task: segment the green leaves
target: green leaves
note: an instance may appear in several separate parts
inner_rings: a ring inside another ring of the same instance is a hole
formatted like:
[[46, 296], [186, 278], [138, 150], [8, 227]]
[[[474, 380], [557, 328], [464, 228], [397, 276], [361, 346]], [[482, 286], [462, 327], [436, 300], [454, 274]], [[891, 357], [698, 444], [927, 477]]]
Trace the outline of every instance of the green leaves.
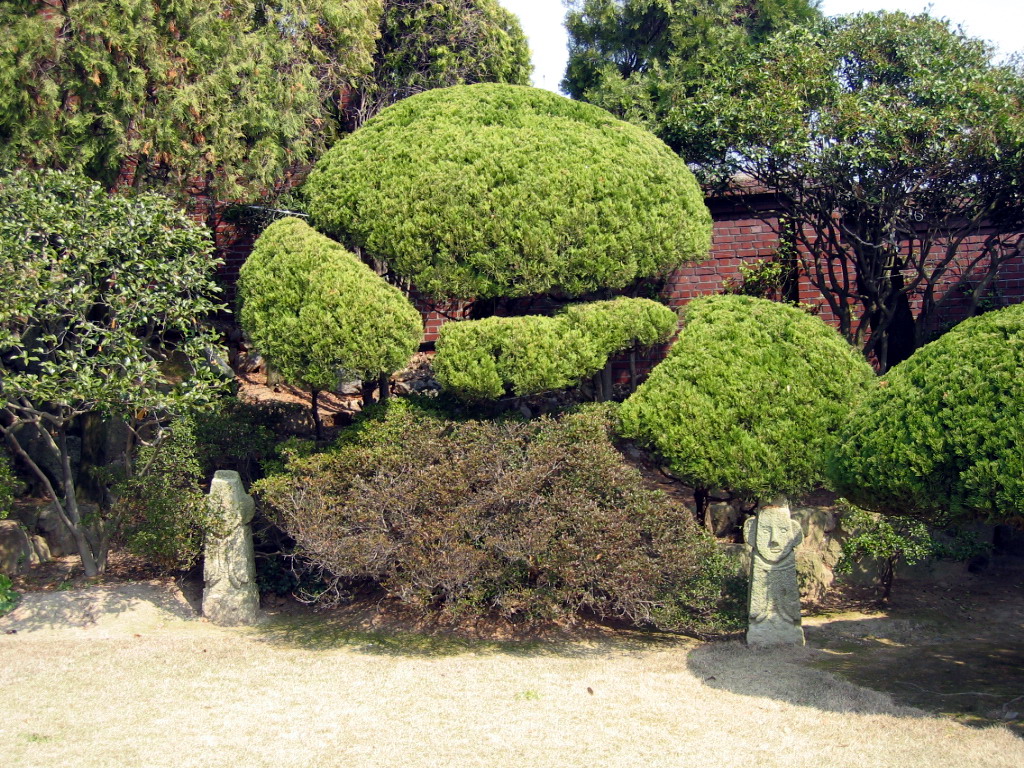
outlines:
[[1017, 522], [1024, 516], [1024, 361], [1024, 305], [1016, 305], [967, 320], [889, 371], [850, 417], [830, 460], [829, 473], [838, 490], [860, 506], [890, 515], [912, 514], [929, 519], [986, 517]]
[[44, 15], [36, 2], [0, 3], [0, 86], [0, 166], [29, 165], [73, 169], [112, 187], [122, 172], [140, 188], [165, 190], [183, 198], [196, 183], [206, 183], [222, 196], [263, 196], [289, 169], [318, 155], [333, 136], [336, 104], [353, 77], [369, 69], [381, 11], [381, 0], [282, 0], [224, 3], [213, 0], [161, 3], [152, 0], [77, 0], [52, 6]]
[[169, 200], [151, 194], [130, 198], [110, 196], [97, 185], [72, 174], [19, 172], [0, 178], [0, 394], [9, 406], [47, 413], [62, 423], [76, 414], [97, 411], [133, 419], [138, 410], [169, 415], [203, 405], [216, 395], [223, 383], [205, 359], [218, 340], [202, 323], [220, 306], [212, 299], [218, 291], [211, 274], [216, 265], [208, 232], [177, 210]]
[[634, 346], [643, 347], [666, 341], [675, 333], [677, 319], [675, 311], [648, 299], [619, 298], [614, 300], [567, 306], [558, 316], [491, 317], [483, 320], [448, 323], [442, 327], [433, 364], [438, 380], [462, 399], [476, 400], [499, 398], [508, 391], [521, 396], [573, 386], [603, 368], [611, 355]]
[[865, 361], [824, 323], [794, 307], [745, 296], [715, 296], [692, 301], [684, 311], [684, 325], [668, 357], [620, 408], [621, 433], [656, 450], [674, 474], [698, 489], [727, 489], [751, 499], [767, 499], [778, 494], [794, 494], [820, 483], [824, 472], [823, 453], [874, 373]]
[[706, 256], [710, 243], [710, 219], [701, 193], [686, 165], [656, 138], [597, 109], [538, 89], [504, 85], [472, 85], [429, 91], [395, 104], [330, 150], [318, 163], [304, 187], [314, 226], [345, 244], [364, 248], [425, 293], [435, 298], [518, 296], [558, 291], [577, 296], [599, 287], [620, 288], [636, 280]]
[[345, 379], [369, 378], [404, 367], [418, 346], [422, 336], [422, 318], [406, 297], [337, 243], [313, 230], [299, 219], [285, 218], [272, 223], [259, 238], [253, 252], [241, 269], [238, 285], [241, 324], [258, 350], [291, 383], [313, 389], [330, 391]]

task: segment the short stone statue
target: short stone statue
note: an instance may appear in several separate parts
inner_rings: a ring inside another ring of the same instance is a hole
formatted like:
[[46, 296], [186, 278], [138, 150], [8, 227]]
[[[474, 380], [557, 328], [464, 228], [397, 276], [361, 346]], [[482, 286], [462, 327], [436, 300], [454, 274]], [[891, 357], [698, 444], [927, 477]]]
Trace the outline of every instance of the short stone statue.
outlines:
[[756, 517], [748, 519], [743, 527], [745, 540], [752, 548], [748, 631], [746, 637], [749, 646], [792, 644], [803, 645], [805, 641], [801, 623], [800, 595], [797, 582], [795, 549], [803, 539], [803, 532], [798, 522], [792, 520], [786, 499], [779, 499], [758, 511]]
[[224, 626], [254, 625], [259, 619], [259, 599], [256, 585], [253, 541], [250, 523], [254, 515], [255, 507], [254, 501], [245, 491], [238, 473], [234, 471], [218, 471], [213, 479], [208, 499], [214, 519], [214, 530], [208, 537], [205, 547], [203, 613], [212, 623]]

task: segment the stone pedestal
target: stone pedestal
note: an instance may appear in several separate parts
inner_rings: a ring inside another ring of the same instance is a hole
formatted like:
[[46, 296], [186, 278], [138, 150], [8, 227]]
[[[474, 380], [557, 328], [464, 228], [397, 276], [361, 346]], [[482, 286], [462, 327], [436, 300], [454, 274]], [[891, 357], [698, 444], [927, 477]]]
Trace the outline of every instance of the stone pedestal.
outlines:
[[761, 509], [755, 517], [747, 520], [744, 526], [745, 541], [752, 547], [748, 630], [746, 637], [748, 645], [755, 646], [796, 644], [803, 645], [805, 641], [801, 623], [800, 598], [797, 579], [795, 549], [803, 539], [802, 526], [791, 518], [788, 502], [781, 498]]
[[204, 576], [203, 613], [212, 623], [225, 626], [253, 625], [259, 620], [259, 599], [256, 584], [252, 532], [249, 524], [253, 517], [255, 508], [254, 500], [246, 494], [239, 475], [234, 471], [218, 471], [213, 479], [208, 500], [214, 516], [214, 531], [208, 538], [205, 549]]

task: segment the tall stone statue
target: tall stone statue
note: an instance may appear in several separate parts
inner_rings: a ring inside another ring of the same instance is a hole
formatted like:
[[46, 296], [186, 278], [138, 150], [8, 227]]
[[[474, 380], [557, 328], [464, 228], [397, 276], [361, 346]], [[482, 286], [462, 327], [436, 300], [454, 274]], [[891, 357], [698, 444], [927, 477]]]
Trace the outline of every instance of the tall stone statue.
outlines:
[[212, 623], [225, 626], [254, 625], [259, 619], [259, 599], [256, 584], [253, 539], [250, 525], [255, 509], [255, 502], [245, 491], [238, 473], [234, 471], [218, 471], [213, 479], [208, 499], [215, 522], [215, 531], [209, 536], [205, 547], [203, 613]]
[[805, 641], [801, 623], [800, 595], [797, 582], [795, 549], [803, 539], [803, 532], [798, 522], [792, 520], [788, 503], [783, 497], [760, 510], [755, 517], [747, 520], [744, 526], [744, 540], [752, 547], [748, 630], [746, 637], [748, 645], [755, 646], [789, 644], [803, 645]]

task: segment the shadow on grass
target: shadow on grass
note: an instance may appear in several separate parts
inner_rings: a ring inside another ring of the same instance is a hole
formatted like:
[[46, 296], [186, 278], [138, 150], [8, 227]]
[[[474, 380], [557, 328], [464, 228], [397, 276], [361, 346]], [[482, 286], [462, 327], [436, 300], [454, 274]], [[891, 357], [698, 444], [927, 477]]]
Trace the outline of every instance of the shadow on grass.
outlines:
[[682, 653], [695, 647], [697, 641], [683, 636], [652, 632], [632, 631], [593, 626], [530, 633], [520, 630], [512, 637], [471, 636], [465, 628], [424, 621], [412, 628], [402, 628], [398, 622], [390, 622], [386, 628], [366, 627], [366, 619], [321, 615], [276, 616], [254, 629], [259, 640], [278, 647], [321, 650], [346, 649], [373, 655], [411, 657], [446, 657], [469, 654], [486, 655], [501, 654], [521, 656], [583, 657], [677, 649]]
[[951, 717], [964, 724], [979, 727], [1002, 725], [1024, 737], [1024, 644], [967, 637], [942, 626], [882, 616], [841, 619], [805, 628], [809, 646], [753, 650], [740, 643], [710, 644], [696, 649], [687, 658], [687, 667], [708, 686], [738, 694], [765, 698], [826, 711], [856, 714], [897, 714], [902, 717], [936, 715]]

